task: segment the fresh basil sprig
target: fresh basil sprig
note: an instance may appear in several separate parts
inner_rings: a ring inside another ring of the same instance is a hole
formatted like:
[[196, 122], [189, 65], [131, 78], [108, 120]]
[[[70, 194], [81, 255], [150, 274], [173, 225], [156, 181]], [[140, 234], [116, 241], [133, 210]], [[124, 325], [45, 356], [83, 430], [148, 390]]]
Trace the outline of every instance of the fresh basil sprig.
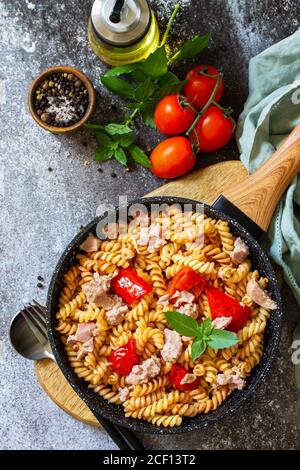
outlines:
[[181, 335], [194, 338], [191, 349], [193, 361], [200, 357], [205, 352], [207, 345], [214, 349], [223, 349], [237, 344], [240, 341], [234, 333], [228, 331], [212, 328], [212, 321], [207, 318], [199, 324], [196, 320], [189, 316], [179, 312], [169, 311], [165, 313], [169, 325]]
[[95, 132], [96, 139], [99, 144], [99, 148], [95, 151], [94, 159], [100, 162], [107, 161], [113, 157], [122, 165], [127, 166], [128, 154], [139, 164], [147, 168], [151, 166], [148, 158], [144, 151], [134, 143], [134, 132], [130, 127], [123, 124], [118, 124], [112, 123], [107, 125], [93, 124], [87, 124], [87, 127], [93, 129]]
[[[128, 150], [130, 156], [140, 165], [149, 168], [150, 164], [148, 157], [138, 146], [132, 144], [134, 140], [134, 121], [138, 116], [148, 126], [155, 128], [153, 116], [156, 105], [166, 95], [180, 92], [184, 83], [169, 69], [176, 61], [194, 58], [208, 45], [211, 35], [197, 36], [185, 42], [178, 51], [169, 58], [166, 47], [166, 43], [172, 23], [179, 9], [179, 5], [176, 5], [168, 23], [166, 30], [160, 45], [146, 60], [132, 64], [121, 65], [110, 69], [100, 77], [102, 84], [112, 92], [126, 99], [125, 107], [132, 110], [131, 115], [120, 124], [86, 124], [87, 127], [96, 131], [96, 137], [100, 145], [95, 154], [95, 160], [104, 161], [113, 157], [123, 165], [127, 165]], [[121, 134], [132, 135], [128, 138], [120, 138]], [[104, 134], [108, 134], [109, 140], [104, 138]]]

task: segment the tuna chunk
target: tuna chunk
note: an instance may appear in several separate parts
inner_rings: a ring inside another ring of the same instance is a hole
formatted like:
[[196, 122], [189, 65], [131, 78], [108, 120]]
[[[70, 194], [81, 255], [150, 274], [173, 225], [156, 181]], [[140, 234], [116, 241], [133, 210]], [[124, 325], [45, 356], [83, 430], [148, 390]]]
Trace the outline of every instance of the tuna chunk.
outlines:
[[101, 245], [101, 241], [98, 238], [91, 234], [89, 234], [89, 235], [85, 241], [80, 245], [80, 249], [86, 252], [91, 252], [98, 251]]
[[157, 250], [166, 243], [162, 236], [162, 229], [159, 223], [153, 223], [149, 226], [141, 226], [139, 237], [137, 241], [137, 245], [144, 246], [148, 245], [148, 251], [151, 253]]
[[78, 351], [77, 359], [79, 360], [83, 358], [88, 352], [93, 352], [94, 346], [93, 334], [95, 330], [96, 326], [96, 322], [91, 322], [87, 323], [79, 323], [75, 335], [70, 335], [67, 340], [68, 344], [78, 344]]
[[119, 296], [115, 295], [109, 297], [116, 301], [114, 302], [112, 307], [107, 310], [105, 314], [106, 316], [106, 320], [109, 325], [117, 325], [121, 323], [124, 319], [125, 315], [128, 311], [128, 307]]
[[261, 306], [267, 309], [274, 310], [278, 307], [275, 301], [271, 299], [271, 298], [267, 292], [261, 288], [257, 281], [253, 279], [250, 279], [247, 284], [246, 291], [247, 295], [256, 303]]
[[197, 378], [195, 374], [193, 373], [187, 373], [182, 379], [180, 382], [181, 385], [193, 383]]
[[166, 241], [163, 239], [162, 234], [162, 229], [160, 225], [158, 224], [151, 224], [149, 230], [149, 237], [148, 250], [150, 253], [154, 252], [166, 244]]
[[178, 309], [177, 307], [177, 311], [191, 317], [195, 319], [197, 319], [198, 315], [198, 308], [196, 304], [192, 303], [187, 303], [183, 305], [181, 305]]
[[172, 299], [173, 300], [175, 300], [175, 307], [177, 307], [183, 304], [187, 303], [191, 303], [194, 301], [195, 297], [193, 294], [187, 291], [177, 291], [173, 294]]
[[245, 386], [246, 385], [245, 376], [238, 367], [234, 366], [231, 370], [227, 370], [222, 374], [218, 374], [216, 377], [216, 381], [215, 385], [218, 387], [219, 386], [228, 385], [230, 390], [239, 389], [237, 390], [242, 390]]
[[215, 329], [220, 329], [222, 330], [227, 328], [231, 322], [232, 321], [232, 317], [227, 317], [221, 316], [223, 317], [218, 317], [213, 320], [212, 323], [212, 327]]
[[143, 383], [147, 383], [151, 379], [158, 375], [160, 371], [161, 365], [160, 359], [156, 355], [142, 362], [140, 365], [135, 365], [132, 369], [130, 374], [127, 376], [126, 381], [129, 384], [135, 385]]
[[169, 296], [170, 295], [166, 294], [162, 296], [158, 299], [157, 304], [158, 305], [168, 306], [169, 304]]
[[125, 388], [120, 388], [119, 391], [119, 397], [122, 402], [128, 401], [127, 400], [129, 396], [129, 388], [127, 387], [123, 387]]
[[175, 331], [169, 329], [165, 329], [164, 331], [165, 339], [165, 343], [162, 350], [161, 351], [161, 355], [165, 362], [169, 362], [176, 363], [179, 357], [182, 352], [183, 346], [181, 338], [179, 334]]
[[84, 343], [83, 342], [82, 349], [82, 350], [84, 353], [93, 352], [94, 345], [93, 341], [93, 337], [92, 336], [89, 340]]
[[[101, 276], [95, 272], [93, 280], [88, 283], [82, 285], [82, 289], [87, 298], [87, 301], [94, 304], [99, 307], [103, 306], [105, 309], [104, 304], [106, 301], [107, 308], [113, 306], [109, 299], [106, 299], [108, 290], [110, 290], [111, 280], [115, 275], [115, 273]], [[107, 303], [111, 303], [109, 306]]]
[[75, 335], [70, 335], [68, 338], [67, 342], [69, 343], [73, 343], [78, 342], [85, 343], [89, 341], [93, 336], [93, 332], [96, 326], [96, 322], [90, 322], [86, 323], [79, 323], [77, 327], [77, 331], [76, 331]]
[[249, 249], [245, 242], [239, 237], [235, 240], [234, 245], [234, 249], [231, 253], [230, 251], [229, 254], [234, 265], [235, 264], [236, 265], [242, 263], [246, 258], [249, 254]]

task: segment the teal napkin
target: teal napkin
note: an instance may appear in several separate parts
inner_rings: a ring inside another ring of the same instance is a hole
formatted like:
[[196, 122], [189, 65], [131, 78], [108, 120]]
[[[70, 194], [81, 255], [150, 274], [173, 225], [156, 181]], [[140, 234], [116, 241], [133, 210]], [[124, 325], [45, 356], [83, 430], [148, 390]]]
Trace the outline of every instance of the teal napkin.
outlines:
[[[263, 164], [272, 154], [282, 141], [292, 130], [300, 120], [300, 29], [293, 34], [251, 59], [249, 66], [249, 95], [239, 119], [236, 132], [236, 138], [241, 154], [241, 161], [251, 173]], [[282, 267], [285, 280], [292, 290], [299, 305], [300, 305], [300, 221], [295, 212], [296, 205], [300, 205], [300, 179], [298, 174], [292, 182], [278, 205], [268, 232], [269, 243], [267, 248], [271, 259]], [[298, 386], [300, 389], [300, 364], [296, 373]], [[298, 333], [295, 339], [300, 339], [300, 328], [297, 328]]]

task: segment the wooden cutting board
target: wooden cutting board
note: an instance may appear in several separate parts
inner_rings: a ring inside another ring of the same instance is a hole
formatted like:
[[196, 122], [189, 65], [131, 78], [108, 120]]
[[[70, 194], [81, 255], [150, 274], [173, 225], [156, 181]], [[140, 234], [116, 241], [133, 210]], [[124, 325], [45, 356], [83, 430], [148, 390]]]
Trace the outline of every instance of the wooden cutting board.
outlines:
[[[215, 200], [226, 187], [233, 186], [247, 176], [247, 172], [240, 161], [226, 161], [201, 169], [179, 179], [170, 182], [146, 195], [149, 196], [173, 196], [189, 198], [212, 204]], [[50, 398], [63, 410], [75, 418], [87, 424], [95, 426], [99, 426], [98, 422], [85, 404], [74, 391], [61, 372], [57, 364], [48, 359], [35, 362], [35, 370], [39, 383]]]

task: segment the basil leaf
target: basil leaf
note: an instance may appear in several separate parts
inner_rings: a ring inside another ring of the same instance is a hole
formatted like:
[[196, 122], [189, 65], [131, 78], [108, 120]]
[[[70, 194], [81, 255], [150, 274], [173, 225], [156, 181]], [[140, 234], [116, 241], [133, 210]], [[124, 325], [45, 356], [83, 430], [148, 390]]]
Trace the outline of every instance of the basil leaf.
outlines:
[[154, 119], [154, 117], [150, 115], [145, 115], [145, 118], [143, 118], [144, 123], [148, 126], [153, 129], [156, 129], [156, 125]]
[[131, 102], [133, 103], [125, 103], [126, 108], [130, 109], [134, 109], [134, 111], [137, 107], [137, 103], [135, 102]]
[[196, 36], [190, 40], [184, 43], [182, 47], [170, 60], [171, 63], [178, 60], [183, 60], [190, 59], [195, 57], [207, 47], [209, 42], [211, 38], [211, 33], [209, 33], [203, 36]]
[[204, 340], [199, 338], [198, 338], [194, 340], [191, 348], [192, 360], [194, 361], [200, 357], [205, 351], [206, 347], [206, 344]]
[[139, 113], [141, 117], [145, 124], [149, 126], [154, 129], [156, 129], [156, 126], [154, 120], [154, 112], [156, 105], [156, 101], [150, 101], [146, 103], [145, 103], [143, 107], [141, 108]]
[[137, 68], [137, 64], [126, 64], [122, 65], [112, 68], [106, 72], [103, 76], [106, 77], [112, 77], [121, 75], [126, 74], [130, 74]]
[[206, 318], [202, 323], [202, 330], [203, 338], [207, 340], [211, 333], [213, 328], [212, 326], [212, 322], [210, 318]]
[[132, 85], [127, 82], [127, 81], [114, 77], [101, 76], [101, 80], [104, 85], [110, 90], [115, 93], [123, 97], [127, 98], [131, 98], [134, 96], [135, 90]]
[[132, 131], [131, 133], [120, 135], [115, 136], [115, 138], [122, 147], [126, 148], [128, 147], [133, 143], [134, 139], [134, 134]]
[[142, 69], [140, 68], [136, 68], [132, 73], [131, 75], [133, 80], [135, 80], [137, 82], [142, 82], [146, 80], [146, 76]]
[[123, 149], [119, 147], [115, 149], [114, 154], [115, 159], [121, 164], [125, 166], [127, 165], [127, 158], [125, 153]]
[[105, 126], [105, 130], [108, 134], [113, 135], [118, 135], [129, 134], [133, 133], [132, 129], [130, 127], [123, 124], [118, 124], [112, 123]]
[[154, 78], [158, 78], [166, 74], [168, 67], [167, 60], [166, 51], [164, 46], [157, 48], [156, 51], [149, 55], [147, 59], [142, 63], [142, 69], [146, 76]]
[[112, 157], [113, 153], [113, 149], [105, 148], [100, 148], [98, 149], [97, 149], [94, 155], [94, 160], [99, 161], [106, 161], [110, 159]]
[[88, 123], [84, 124], [84, 128], [85, 127], [89, 129], [98, 130], [104, 130], [105, 126], [100, 124], [92, 123]]
[[235, 334], [228, 331], [216, 329], [213, 329], [208, 339], [208, 344], [211, 348], [216, 349], [221, 349], [229, 347], [234, 345], [238, 343], [239, 341], [238, 337]]
[[163, 86], [167, 84], [176, 84], [181, 83], [180, 79], [172, 72], [171, 71], [167, 71], [167, 73], [158, 79], [160, 85]]
[[140, 83], [135, 92], [135, 96], [134, 97], [137, 102], [143, 102], [145, 101], [152, 96], [155, 90], [155, 87], [151, 79], [152, 78], [147, 78], [144, 82]]
[[180, 82], [178, 83], [172, 83], [163, 85], [155, 94], [153, 98], [156, 102], [161, 100], [164, 96], [171, 94], [178, 93], [182, 90], [182, 87], [184, 82]]
[[111, 149], [112, 148], [114, 143], [112, 139], [106, 134], [103, 132], [98, 132], [98, 130], [95, 134], [98, 142], [102, 147]]
[[136, 145], [131, 145], [128, 149], [130, 153], [130, 154], [134, 160], [136, 162], [142, 166], [146, 168], [150, 168], [151, 166], [151, 164], [147, 156], [143, 150], [139, 147]]
[[169, 325], [176, 331], [180, 334], [185, 336], [192, 337], [197, 336], [197, 330], [198, 324], [196, 320], [186, 315], [179, 312], [175, 312], [167, 311], [169, 312], [164, 312], [166, 316]]

